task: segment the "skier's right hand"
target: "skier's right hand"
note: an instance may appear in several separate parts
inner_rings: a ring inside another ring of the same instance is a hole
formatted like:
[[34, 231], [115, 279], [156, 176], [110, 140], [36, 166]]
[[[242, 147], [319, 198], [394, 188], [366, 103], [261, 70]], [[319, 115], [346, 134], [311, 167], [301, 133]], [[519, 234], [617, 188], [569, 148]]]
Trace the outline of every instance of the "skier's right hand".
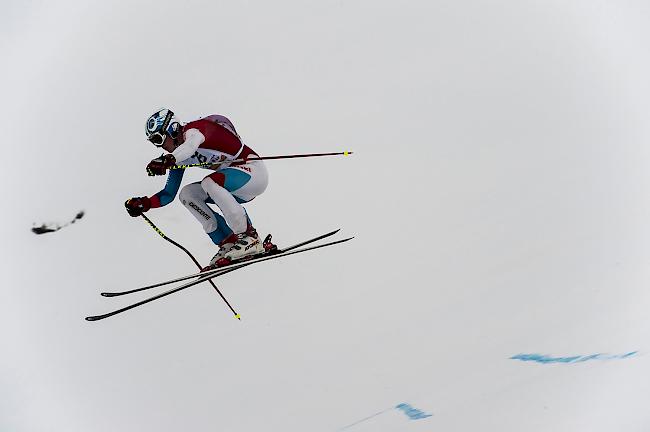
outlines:
[[146, 197], [134, 197], [129, 199], [125, 202], [125, 206], [130, 216], [135, 217], [142, 215], [144, 212], [148, 211], [151, 207], [151, 202], [149, 198], [145, 196]]

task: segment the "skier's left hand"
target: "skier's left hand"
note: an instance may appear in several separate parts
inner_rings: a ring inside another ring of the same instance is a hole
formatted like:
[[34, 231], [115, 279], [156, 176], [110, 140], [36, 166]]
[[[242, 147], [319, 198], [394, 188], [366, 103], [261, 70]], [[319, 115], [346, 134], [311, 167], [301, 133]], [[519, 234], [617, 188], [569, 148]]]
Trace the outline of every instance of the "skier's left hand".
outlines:
[[174, 156], [171, 154], [165, 154], [153, 160], [148, 164], [146, 169], [149, 176], [161, 175], [165, 174], [167, 169], [175, 165], [176, 161]]
[[129, 199], [125, 202], [125, 206], [130, 216], [135, 217], [140, 216], [151, 208], [151, 202], [150, 198], [146, 197], [134, 197]]

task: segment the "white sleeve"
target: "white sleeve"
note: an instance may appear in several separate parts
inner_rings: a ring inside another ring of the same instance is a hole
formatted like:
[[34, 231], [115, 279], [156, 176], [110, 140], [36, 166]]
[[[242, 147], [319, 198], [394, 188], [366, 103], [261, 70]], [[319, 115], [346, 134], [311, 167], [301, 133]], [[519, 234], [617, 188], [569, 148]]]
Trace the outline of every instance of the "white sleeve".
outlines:
[[184, 142], [175, 149], [172, 153], [176, 161], [183, 161], [189, 158], [194, 155], [200, 145], [205, 141], [205, 136], [197, 129], [193, 128], [184, 132]]

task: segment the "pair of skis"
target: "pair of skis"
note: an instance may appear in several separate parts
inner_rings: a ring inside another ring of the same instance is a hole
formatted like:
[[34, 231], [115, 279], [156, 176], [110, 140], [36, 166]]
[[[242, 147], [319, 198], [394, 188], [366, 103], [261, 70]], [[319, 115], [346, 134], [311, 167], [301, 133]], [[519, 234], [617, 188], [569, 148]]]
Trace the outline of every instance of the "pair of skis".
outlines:
[[253, 264], [325, 247], [349, 241], [354, 237], [347, 238], [313, 246], [302, 247], [339, 233], [340, 228], [331, 232], [318, 236], [283, 249], [277, 250], [253, 259], [246, 261], [234, 263], [228, 266], [188, 275], [147, 286], [126, 291], [118, 292], [102, 292], [101, 295], [105, 297], [114, 297], [139, 292], [174, 283], [189, 280], [190, 281], [162, 293], [105, 314], [86, 317], [86, 321], [97, 321], [123, 312], [201, 283], [222, 275], [242, 268]]

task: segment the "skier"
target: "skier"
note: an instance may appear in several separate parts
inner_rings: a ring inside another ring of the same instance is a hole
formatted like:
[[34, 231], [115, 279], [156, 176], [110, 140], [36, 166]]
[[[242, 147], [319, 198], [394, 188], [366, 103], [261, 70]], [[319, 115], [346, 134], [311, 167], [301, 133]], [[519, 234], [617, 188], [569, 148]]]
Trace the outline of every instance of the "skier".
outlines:
[[[169, 168], [178, 165], [208, 163], [204, 167], [214, 171], [199, 182], [188, 184], [181, 189], [179, 198], [183, 204], [202, 225], [204, 230], [219, 250], [210, 262], [210, 267], [220, 267], [249, 256], [264, 252], [263, 246], [242, 204], [250, 201], [265, 191], [268, 183], [268, 174], [263, 161], [246, 159], [259, 157], [252, 149], [243, 143], [230, 120], [222, 115], [211, 115], [182, 125], [170, 109], [162, 108], [147, 119], [145, 131], [149, 142], [169, 152], [151, 161], [146, 168], [149, 175], [164, 175]], [[169, 171], [164, 189], [150, 197], [134, 197], [124, 202], [128, 212], [134, 218], [149, 210], [167, 205], [176, 197], [185, 169], [174, 169]], [[208, 203], [216, 204], [222, 214], [212, 210]]]

